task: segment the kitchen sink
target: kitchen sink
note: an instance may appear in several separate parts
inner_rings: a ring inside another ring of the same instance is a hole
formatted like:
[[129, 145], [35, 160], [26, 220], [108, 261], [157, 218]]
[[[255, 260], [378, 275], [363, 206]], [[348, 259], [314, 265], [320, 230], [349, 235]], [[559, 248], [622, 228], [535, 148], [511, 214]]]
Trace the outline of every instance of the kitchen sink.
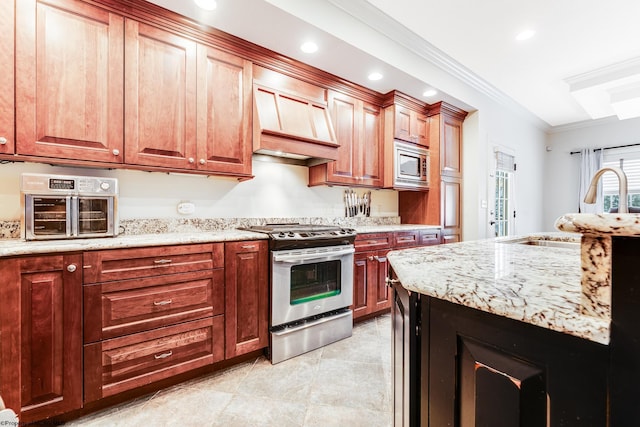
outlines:
[[521, 238], [510, 240], [501, 241], [500, 243], [512, 244], [518, 244], [536, 246], [554, 247], [561, 248], [580, 248], [580, 240], [557, 240], [540, 238], [532, 237], [525, 237]]

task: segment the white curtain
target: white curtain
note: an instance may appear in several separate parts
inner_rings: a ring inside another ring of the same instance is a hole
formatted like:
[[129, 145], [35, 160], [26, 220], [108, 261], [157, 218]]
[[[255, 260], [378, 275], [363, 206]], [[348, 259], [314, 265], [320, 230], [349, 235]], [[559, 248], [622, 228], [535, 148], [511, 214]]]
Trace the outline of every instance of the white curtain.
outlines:
[[601, 179], [598, 184], [598, 196], [595, 204], [588, 204], [584, 203], [584, 199], [589, 187], [593, 176], [595, 175], [596, 171], [602, 167], [603, 149], [582, 149], [580, 153], [581, 155], [580, 179], [579, 196], [579, 213], [603, 213], [602, 184]]

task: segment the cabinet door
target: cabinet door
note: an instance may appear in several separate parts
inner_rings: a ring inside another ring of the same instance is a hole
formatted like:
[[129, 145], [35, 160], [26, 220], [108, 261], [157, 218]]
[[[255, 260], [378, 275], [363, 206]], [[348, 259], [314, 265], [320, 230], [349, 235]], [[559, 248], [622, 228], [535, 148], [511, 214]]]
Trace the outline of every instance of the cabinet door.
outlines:
[[382, 187], [383, 171], [383, 148], [381, 134], [380, 108], [372, 104], [365, 103], [361, 100], [335, 91], [329, 91], [329, 105], [334, 126], [336, 137], [339, 144], [337, 160], [332, 162], [311, 167], [309, 173], [310, 185], [327, 184], [340, 184], [373, 187]]
[[389, 250], [383, 250], [375, 253], [369, 260], [370, 265], [369, 272], [370, 276], [368, 282], [371, 301], [372, 301], [372, 311], [375, 312], [387, 309], [391, 307], [390, 290], [386, 283], [386, 278], [388, 274], [388, 264], [386, 255]]
[[0, 63], [5, 65], [0, 76], [0, 154], [13, 154], [15, 149], [14, 138], [15, 134], [14, 123], [14, 57], [14, 16], [15, 4], [14, 0], [6, 0], [0, 3], [0, 26], [3, 30], [3, 34], [0, 38]]
[[440, 149], [441, 157], [441, 168], [442, 175], [459, 178], [462, 176], [461, 163], [461, 150], [462, 120], [443, 114], [440, 119], [441, 131], [441, 145]]
[[359, 173], [361, 185], [373, 187], [382, 187], [383, 183], [383, 157], [382, 128], [382, 124], [379, 107], [372, 104], [363, 103], [361, 120], [362, 126], [358, 147], [357, 158], [361, 160]]
[[196, 43], [192, 41], [163, 30], [131, 20], [125, 20], [125, 140], [126, 146], [125, 163], [183, 169], [194, 169], [196, 165]]
[[357, 99], [334, 91], [329, 91], [329, 104], [335, 132], [337, 140], [339, 144], [337, 160], [328, 164], [327, 179], [332, 182], [350, 184], [358, 184], [358, 169], [357, 148], [360, 131], [358, 124], [358, 118], [361, 108]]
[[123, 126], [123, 17], [76, 0], [37, 1], [33, 0], [18, 0], [16, 6], [16, 151], [20, 154], [49, 157], [118, 163], [122, 162]]
[[398, 105], [395, 106], [395, 138], [410, 142], [416, 143], [425, 146], [429, 146], [428, 135], [428, 119], [426, 114]]
[[386, 285], [385, 279], [388, 273], [388, 264], [386, 256], [388, 250], [356, 253], [354, 256], [354, 295], [352, 308], [354, 319], [364, 316], [368, 314], [388, 309], [391, 305], [389, 288]]
[[204, 45], [198, 45], [197, 86], [197, 147], [198, 169], [221, 173], [251, 175], [251, 156], [252, 152], [251, 123], [252, 99], [251, 95], [252, 83], [252, 65], [250, 61]]
[[225, 243], [225, 355], [227, 359], [256, 350], [263, 348], [268, 346], [268, 298], [269, 292], [268, 269], [268, 250], [266, 241], [245, 241]]
[[0, 262], [0, 271], [4, 280], [2, 294], [4, 306], [0, 318], [2, 337], [2, 393], [8, 406], [20, 412], [20, 420], [24, 422], [42, 419], [80, 408], [82, 403], [82, 285], [81, 254], [21, 258]]
[[369, 267], [367, 259], [370, 254], [368, 251], [364, 253], [358, 253], [354, 254], [354, 278], [353, 285], [354, 289], [353, 304], [350, 308], [353, 310], [353, 318], [356, 319], [371, 312], [371, 308], [369, 303], [368, 284], [368, 267]]
[[454, 179], [443, 179], [441, 183], [441, 207], [442, 211], [441, 216], [443, 223], [442, 239], [444, 243], [451, 243], [461, 241], [461, 184], [460, 180]]

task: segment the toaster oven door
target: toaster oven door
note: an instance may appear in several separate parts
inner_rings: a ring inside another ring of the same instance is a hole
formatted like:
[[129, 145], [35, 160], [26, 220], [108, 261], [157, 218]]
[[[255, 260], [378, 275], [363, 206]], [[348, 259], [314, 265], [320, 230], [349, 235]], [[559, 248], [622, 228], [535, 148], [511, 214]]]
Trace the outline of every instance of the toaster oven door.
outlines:
[[77, 214], [72, 211], [74, 218], [73, 223], [78, 224], [75, 233], [79, 237], [97, 237], [110, 236], [114, 235], [115, 228], [114, 219], [114, 197], [108, 196], [103, 197], [97, 196], [82, 196], [77, 198]]
[[25, 231], [25, 238], [29, 240], [67, 238], [71, 236], [73, 231], [72, 226], [72, 202], [70, 196], [57, 195], [45, 196], [27, 194], [25, 197], [25, 211], [24, 215]]

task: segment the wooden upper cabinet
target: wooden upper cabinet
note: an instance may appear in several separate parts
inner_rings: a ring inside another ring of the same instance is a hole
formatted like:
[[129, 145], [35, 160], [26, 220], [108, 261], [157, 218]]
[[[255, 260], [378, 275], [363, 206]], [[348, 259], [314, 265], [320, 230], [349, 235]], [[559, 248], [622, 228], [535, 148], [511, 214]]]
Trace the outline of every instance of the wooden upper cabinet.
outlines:
[[395, 138], [429, 147], [428, 132], [428, 120], [427, 115], [420, 111], [413, 110], [403, 106], [397, 105], [395, 107], [395, 119], [394, 134]]
[[25, 155], [122, 163], [123, 131], [123, 18], [100, 8], [72, 0], [41, 1], [31, 0], [18, 0], [16, 7], [16, 153]]
[[252, 135], [252, 115], [252, 65], [250, 61], [205, 45], [198, 45], [197, 81], [197, 147], [198, 169], [210, 170], [221, 173], [240, 174], [251, 175]]
[[14, 18], [15, 4], [14, 0], [6, 0], [0, 3], [0, 26], [3, 30], [3, 34], [0, 38], [0, 63], [5, 65], [0, 75], [0, 154], [13, 154], [15, 151], [15, 145], [14, 138], [15, 134], [14, 123], [15, 114], [14, 109], [14, 67], [5, 64], [14, 64]]
[[146, 165], [182, 169], [196, 169], [196, 43], [192, 41], [161, 29], [131, 20], [126, 20], [125, 27], [125, 101], [126, 105], [125, 114], [125, 162], [131, 164]]
[[329, 108], [336, 135], [337, 140], [340, 145], [338, 149], [338, 157], [336, 161], [311, 167], [309, 173], [309, 185], [332, 184], [339, 184], [359, 186], [382, 187], [382, 162], [383, 151], [380, 112], [380, 108], [374, 105], [351, 96], [330, 90], [328, 95], [329, 101]]
[[457, 178], [462, 178], [462, 125], [467, 113], [450, 105], [441, 102], [430, 106], [429, 113], [430, 129], [432, 144], [436, 144], [439, 146], [440, 158], [440, 171], [442, 176], [447, 176]]

